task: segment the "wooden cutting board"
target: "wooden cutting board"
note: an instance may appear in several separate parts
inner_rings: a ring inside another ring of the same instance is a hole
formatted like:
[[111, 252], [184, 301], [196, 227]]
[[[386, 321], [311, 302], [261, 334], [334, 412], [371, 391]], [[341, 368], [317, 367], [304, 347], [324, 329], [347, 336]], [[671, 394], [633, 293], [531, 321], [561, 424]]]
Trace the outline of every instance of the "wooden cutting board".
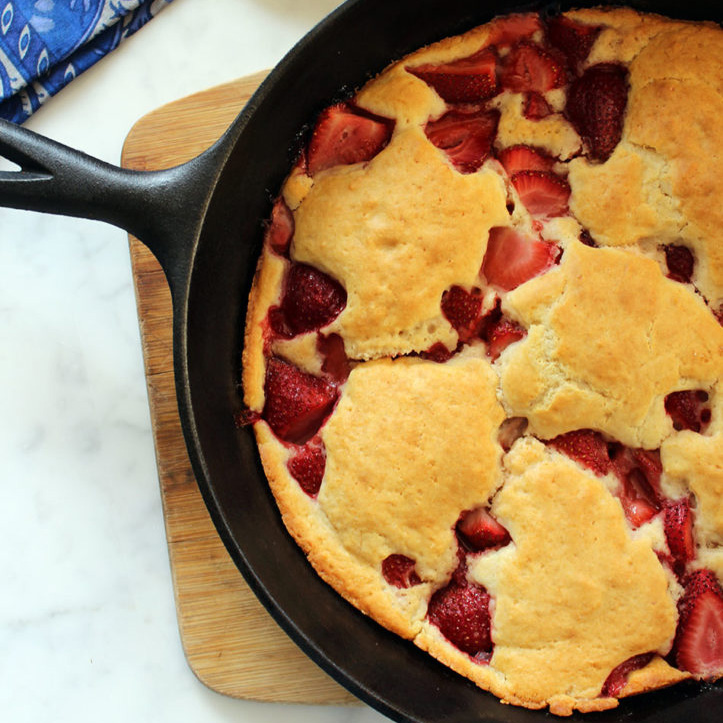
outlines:
[[[170, 294], [161, 269], [152, 254], [131, 236], [130, 247], [155, 446], [180, 634], [188, 663], [201, 682], [217, 692], [236, 697], [266, 701], [341, 704], [358, 702], [297, 648], [263, 608], [243, 580], [216, 533], [194, 479], [186, 451], [177, 410], [172, 364], [171, 313]], [[170, 167], [192, 158], [211, 145], [230, 124], [266, 74], [262, 73], [176, 101], [147, 115], [132, 128], [123, 148], [122, 165], [142, 171]]]

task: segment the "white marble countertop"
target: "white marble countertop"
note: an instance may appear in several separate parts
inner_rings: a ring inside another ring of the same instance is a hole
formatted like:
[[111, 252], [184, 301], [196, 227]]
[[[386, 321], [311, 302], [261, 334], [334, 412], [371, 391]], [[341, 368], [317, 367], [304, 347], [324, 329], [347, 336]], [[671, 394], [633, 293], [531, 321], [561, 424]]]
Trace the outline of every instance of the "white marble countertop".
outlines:
[[[2, 461], [0, 519], [0, 716], [9, 723], [51, 721], [232, 722], [298, 721], [361, 723], [386, 720], [371, 709], [279, 705], [234, 700], [211, 692], [196, 679], [185, 661], [177, 628], [150, 423], [126, 233], [95, 222], [0, 209], [0, 457]], [[274, 65], [308, 29], [340, 3], [335, 0], [175, 0], [157, 18], [60, 93], [25, 126], [117, 165], [124, 139], [135, 121], [163, 103]]]

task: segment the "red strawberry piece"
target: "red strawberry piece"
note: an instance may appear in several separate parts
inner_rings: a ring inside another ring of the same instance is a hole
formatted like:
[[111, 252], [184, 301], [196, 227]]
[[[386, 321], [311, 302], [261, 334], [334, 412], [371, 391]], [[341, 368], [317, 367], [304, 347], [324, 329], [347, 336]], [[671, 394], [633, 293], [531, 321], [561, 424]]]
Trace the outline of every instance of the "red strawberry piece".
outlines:
[[660, 510], [662, 506], [660, 487], [660, 479], [662, 468], [659, 451], [631, 448], [615, 443], [608, 446], [613, 471], [621, 482], [620, 500], [627, 518], [633, 528], [636, 528], [653, 518]]
[[705, 431], [711, 419], [711, 409], [708, 403], [709, 397], [707, 391], [700, 390], [687, 390], [670, 393], [664, 400], [665, 410], [672, 419], [674, 429], [678, 431], [683, 430], [689, 430], [700, 433]]
[[581, 76], [573, 82], [568, 91], [565, 113], [577, 132], [586, 144], [588, 157], [594, 160], [605, 161], [610, 157], [621, 138], [628, 93], [628, 81], [627, 70], [622, 66], [612, 63], [600, 63], [587, 68]]
[[324, 420], [332, 410], [337, 399], [338, 393], [336, 386], [323, 379], [304, 372], [295, 366], [276, 357], [268, 359], [265, 383], [265, 405], [261, 415], [277, 436], [284, 441], [302, 445], [316, 434]]
[[506, 452], [510, 450], [516, 440], [522, 437], [528, 426], [528, 420], [523, 417], [511, 417], [504, 420], [499, 429], [498, 434], [498, 441], [503, 450]]
[[527, 236], [510, 227], [494, 227], [490, 231], [488, 243], [481, 270], [488, 283], [506, 291], [511, 290], [532, 278], [539, 275], [553, 266], [559, 258], [560, 249], [554, 244]]
[[524, 338], [527, 333], [525, 329], [515, 322], [503, 316], [501, 316], [496, 322], [487, 324], [484, 332], [483, 337], [487, 344], [487, 355], [492, 362], [496, 361], [504, 350], [512, 344]]
[[337, 165], [346, 165], [369, 161], [381, 151], [389, 142], [393, 128], [391, 122], [386, 119], [361, 113], [343, 103], [327, 107], [320, 115], [308, 146], [307, 162], [309, 175], [313, 175]]
[[337, 334], [333, 334], [326, 336], [319, 334], [317, 338], [317, 349], [322, 357], [322, 371], [329, 376], [331, 380], [339, 384], [344, 383], [347, 379], [351, 370], [350, 363], [345, 351], [344, 340]]
[[549, 43], [563, 53], [567, 59], [570, 67], [575, 73], [586, 59], [602, 27], [586, 25], [570, 19], [564, 16], [558, 15], [547, 20], [547, 38]]
[[502, 60], [500, 74], [500, 83], [503, 89], [513, 92], [523, 92], [532, 91], [543, 93], [549, 90], [561, 87], [566, 83], [566, 74], [563, 64], [551, 53], [536, 44], [526, 41], [522, 41], [516, 45], [512, 47], [508, 55]]
[[389, 584], [399, 588], [407, 588], [422, 583], [415, 569], [415, 560], [401, 554], [391, 554], [384, 559], [381, 564], [382, 574], [385, 579]]
[[629, 658], [619, 665], [610, 673], [602, 687], [601, 695], [605, 697], [617, 697], [623, 690], [627, 682], [630, 673], [636, 670], [644, 668], [653, 658], [654, 653], [645, 653]]
[[461, 515], [456, 525], [456, 532], [459, 540], [469, 550], [474, 552], [498, 548], [509, 543], [511, 538], [508, 531], [490, 514], [489, 510], [483, 507], [479, 507], [475, 509], [464, 511]]
[[492, 21], [488, 41], [491, 44], [499, 47], [510, 45], [524, 39], [529, 39], [537, 32], [542, 29], [542, 24], [538, 13], [526, 13], [524, 14], [514, 14]]
[[550, 440], [547, 444], [562, 453], [566, 455], [599, 476], [609, 473], [611, 464], [608, 452], [608, 445], [600, 433], [590, 429], [583, 429], [569, 432], [558, 436]]
[[551, 115], [554, 111], [542, 94], [538, 92], [532, 91], [525, 94], [522, 111], [524, 117], [530, 120], [540, 120]]
[[281, 309], [285, 323], [292, 335], [298, 334], [322, 328], [335, 319], [346, 305], [346, 291], [337, 281], [315, 268], [306, 264], [295, 263], [290, 266], [285, 282], [284, 292], [281, 302]]
[[678, 667], [700, 678], [714, 679], [723, 673], [723, 590], [711, 570], [701, 569], [691, 574], [686, 582], [685, 592], [678, 604], [679, 610], [679, 622], [674, 647], [675, 659]]
[[693, 560], [696, 554], [696, 548], [693, 533], [693, 515], [687, 498], [675, 501], [670, 501], [665, 505], [663, 515], [664, 529], [669, 549], [674, 561], [674, 571], [681, 575], [685, 569], [687, 563]]
[[480, 289], [473, 288], [469, 291], [459, 286], [455, 285], [443, 293], [441, 301], [442, 313], [452, 326], [458, 333], [460, 341], [468, 342], [478, 334], [481, 322], [483, 297]]
[[516, 173], [511, 178], [512, 183], [517, 191], [521, 201], [531, 215], [542, 217], [554, 217], [566, 215], [568, 211], [568, 203], [571, 191], [567, 181], [554, 173], [550, 172], [529, 170]]
[[289, 471], [305, 493], [311, 497], [315, 497], [318, 493], [324, 476], [326, 457], [324, 446], [320, 440], [312, 440], [297, 451], [286, 463]]
[[456, 349], [451, 351], [441, 342], [436, 342], [428, 349], [420, 353], [420, 357], [426, 359], [439, 363], [443, 363], [449, 360], [456, 351]]
[[493, 646], [491, 635], [490, 597], [485, 588], [462, 580], [458, 576], [447, 586], [435, 592], [430, 600], [428, 608], [428, 618], [452, 644], [467, 654], [480, 660], [489, 660]]
[[497, 61], [497, 54], [494, 48], [485, 48], [471, 56], [442, 64], [426, 64], [415, 67], [407, 67], [408, 71], [430, 85], [442, 99], [449, 103], [471, 103], [484, 101], [498, 94], [498, 88], [496, 71]]
[[276, 201], [273, 206], [269, 223], [266, 232], [266, 241], [274, 252], [282, 256], [287, 255], [292, 237], [294, 232], [294, 217], [284, 199], [280, 197]]
[[463, 173], [470, 173], [478, 170], [489, 155], [497, 132], [499, 113], [493, 110], [457, 110], [447, 112], [437, 120], [428, 122], [425, 128], [425, 132], [430, 142], [445, 153], [457, 170]]
[[664, 246], [664, 250], [668, 272], [668, 278], [683, 283], [691, 283], [695, 262], [694, 256], [689, 248], [685, 246], [672, 244]]
[[555, 159], [544, 151], [527, 145], [515, 145], [500, 150], [497, 155], [498, 159], [505, 169], [506, 173], [510, 176], [522, 171], [551, 171], [555, 163]]
[[597, 248], [597, 244], [588, 230], [585, 229], [581, 231], [579, 237], [579, 241], [585, 245], [593, 248]]

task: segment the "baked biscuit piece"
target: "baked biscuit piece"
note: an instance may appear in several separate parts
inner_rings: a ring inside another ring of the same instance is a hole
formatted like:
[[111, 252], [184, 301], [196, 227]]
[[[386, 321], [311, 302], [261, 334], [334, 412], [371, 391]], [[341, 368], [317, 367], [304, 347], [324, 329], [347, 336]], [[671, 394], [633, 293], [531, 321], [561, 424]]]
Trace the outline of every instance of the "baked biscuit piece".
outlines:
[[347, 101], [325, 109], [274, 205], [249, 303], [243, 359], [244, 399], [266, 473], [286, 525], [320, 575], [352, 604], [505, 702], [562, 715], [613, 708], [622, 698], [694, 678], [713, 682], [723, 675], [723, 258], [720, 165], [723, 65], [723, 31], [713, 24], [680, 22], [623, 9], [585, 9], [545, 20], [533, 14], [509, 16], [436, 43], [395, 62]]

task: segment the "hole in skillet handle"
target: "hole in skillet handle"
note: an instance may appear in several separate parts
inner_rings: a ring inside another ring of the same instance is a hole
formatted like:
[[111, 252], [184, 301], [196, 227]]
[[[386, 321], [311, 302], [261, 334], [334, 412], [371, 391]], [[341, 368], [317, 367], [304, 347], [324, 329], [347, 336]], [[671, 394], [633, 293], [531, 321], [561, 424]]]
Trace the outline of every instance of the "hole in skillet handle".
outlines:
[[[186, 292], [192, 255], [203, 218], [203, 210], [210, 196], [226, 151], [227, 141], [225, 137], [199, 156], [182, 165], [159, 171], [135, 171], [114, 166], [0, 118], [0, 154], [6, 161], [4, 170], [0, 170], [0, 206], [17, 209], [99, 220], [120, 227], [146, 244], [158, 259], [167, 277], [174, 300], [174, 308]], [[7, 166], [14, 166], [19, 170], [7, 170]]]
[[[205, 494], [217, 508], [213, 514], [229, 551], [253, 588], [283, 628], [324, 669], [363, 700], [394, 720], [453, 723], [479, 720], [518, 723], [531, 723], [552, 718], [548, 714], [500, 705], [493, 697], [436, 663], [412, 645], [387, 633], [342, 601], [310, 572], [304, 557], [285, 532], [267, 488], [249, 434], [243, 433], [243, 442], [224, 440], [226, 459], [243, 458], [244, 465], [238, 466], [226, 485], [220, 461], [207, 459], [215, 488]], [[553, 13], [572, 6], [607, 4], [602, 2], [490, 4], [458, 1], [455, 11], [444, 9], [439, 2], [362, 2], [358, 0], [342, 7], [349, 10], [342, 23], [353, 24], [359, 37], [364, 38], [368, 63], [361, 69], [348, 57], [355, 53], [354, 43], [338, 42], [334, 62], [326, 58], [328, 71], [316, 71], [311, 57], [292, 80], [315, 103], [303, 120], [284, 136], [288, 140], [320, 110], [348, 89], [384, 68], [388, 60], [397, 58], [421, 45], [488, 20], [493, 15], [542, 9]], [[689, 717], [711, 723], [719, 718], [722, 689], [692, 683], [622, 701], [618, 709], [599, 714], [573, 715], [569, 720], [614, 723], [628, 720], [661, 723], [680, 723]], [[252, 229], [243, 229], [234, 222], [230, 227], [242, 238], [259, 237], [259, 220], [268, 217], [274, 184], [262, 182], [256, 203], [253, 199], [255, 191], [246, 184], [242, 211], [237, 212]], [[630, 2], [637, 9], [691, 19], [710, 19], [720, 12], [718, 6], [695, 1], [682, 8], [671, 2]], [[202, 391], [210, 414], [227, 404], [222, 398], [226, 390], [220, 389], [217, 398], [208, 398], [209, 386]], [[286, 152], [285, 147], [265, 149], [265, 161], [278, 175], [277, 154]], [[245, 298], [252, 269], [232, 270]], [[317, 94], [315, 73], [339, 77], [338, 85], [326, 80], [328, 91]], [[203, 437], [225, 438], [229, 431], [199, 423]], [[189, 364], [198, 380], [208, 381], [214, 374], [195, 374], [196, 367], [205, 363], [192, 357]], [[205, 334], [209, 343], [222, 335], [223, 326], [212, 326]], [[297, 101], [291, 79], [288, 84], [287, 107], [297, 108]], [[224, 349], [224, 355], [238, 359], [234, 350]], [[287, 122], [286, 118], [274, 120], [277, 127]], [[444, 23], [435, 22], [440, 14], [445, 15]], [[240, 329], [244, 320], [230, 322]], [[253, 134], [259, 143], [263, 134]], [[320, 58], [325, 49], [317, 48]]]

